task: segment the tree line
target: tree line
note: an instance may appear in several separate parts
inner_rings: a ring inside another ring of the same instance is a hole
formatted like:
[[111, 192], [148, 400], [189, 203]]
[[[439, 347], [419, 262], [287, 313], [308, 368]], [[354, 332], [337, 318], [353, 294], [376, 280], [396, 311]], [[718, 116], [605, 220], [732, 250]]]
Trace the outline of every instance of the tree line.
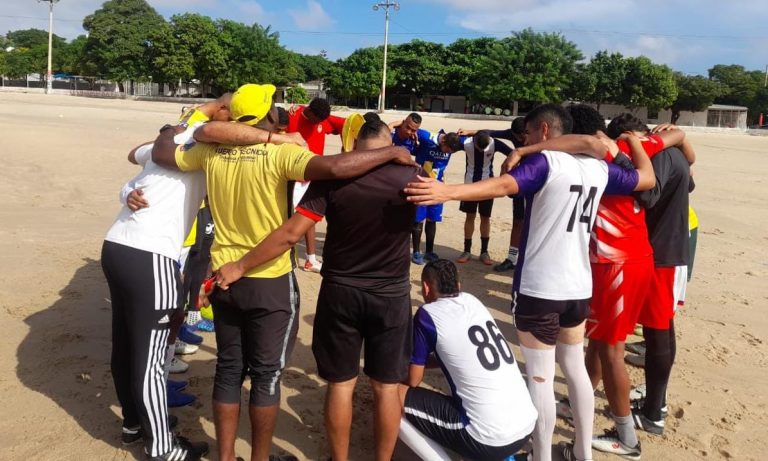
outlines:
[[[560, 34], [524, 30], [503, 38], [461, 38], [448, 45], [419, 40], [391, 46], [388, 52], [387, 94], [394, 96], [438, 94], [466, 96], [473, 104], [507, 108], [516, 102], [526, 105], [574, 100], [600, 104], [614, 103], [633, 109], [646, 106], [650, 111], [671, 108], [674, 121], [681, 111], [701, 111], [713, 103], [748, 106], [751, 120], [768, 109], [768, 93], [761, 71], [750, 71], [739, 65], [715, 65], [706, 76], [685, 75], [644, 57], [628, 57], [602, 50], [587, 60], [575, 44]], [[380, 93], [383, 46], [362, 48], [333, 63], [321, 55], [304, 55], [286, 49], [280, 42], [279, 34], [268, 27], [190, 13], [175, 15], [166, 20], [144, 0], [110, 0], [83, 21], [86, 33], [69, 42], [54, 34], [54, 70], [71, 74], [102, 77], [117, 81], [151, 81], [168, 84], [174, 92], [179, 82], [198, 81], [204, 96], [215, 96], [247, 82], [271, 82], [277, 85], [290, 85], [311, 80], [324, 80], [330, 93], [339, 101], [368, 106]], [[10, 31], [0, 42], [5, 52], [0, 52], [0, 74], [18, 78], [31, 73], [45, 74], [47, 65], [47, 32], [36, 29]]]

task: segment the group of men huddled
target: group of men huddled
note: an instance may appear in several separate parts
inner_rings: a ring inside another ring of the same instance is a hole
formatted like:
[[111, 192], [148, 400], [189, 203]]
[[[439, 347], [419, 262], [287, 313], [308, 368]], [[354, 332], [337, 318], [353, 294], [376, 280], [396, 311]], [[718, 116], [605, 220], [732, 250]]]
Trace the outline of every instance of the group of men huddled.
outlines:
[[[675, 351], [674, 312], [684, 293], [688, 248], [688, 198], [693, 152], [682, 131], [666, 125], [651, 131], [630, 113], [616, 118], [606, 127], [603, 117], [589, 106], [542, 105], [514, 121], [510, 130], [434, 134], [420, 128], [422, 119], [416, 112], [389, 127], [373, 112], [366, 115], [351, 152], [323, 157], [325, 135], [345, 132], [344, 119], [331, 116], [327, 102], [319, 99], [290, 113], [286, 124], [273, 103], [275, 86], [248, 84], [231, 94], [193, 109], [179, 124], [163, 126], [156, 140], [133, 149], [128, 158], [144, 168], [123, 192], [131, 196], [105, 239], [101, 258], [113, 305], [112, 373], [123, 414], [123, 443], [143, 440], [146, 456], [153, 460], [196, 460], [208, 453], [208, 444], [192, 442], [172, 432], [177, 420], [168, 414], [167, 369], [184, 299], [179, 262], [183, 243], [205, 196], [216, 231], [210, 255], [215, 286], [208, 296], [213, 307], [217, 358], [212, 394], [218, 458], [234, 461], [243, 381], [250, 376], [251, 461], [298, 459], [291, 455], [270, 455], [280, 400], [280, 380], [297, 336], [300, 300], [293, 247], [306, 236], [307, 254], [305, 269], [322, 273], [311, 345], [320, 378], [328, 382], [324, 415], [331, 460], [348, 460], [354, 394], [361, 354], [374, 396], [374, 445], [371, 458], [390, 461], [398, 437], [424, 460], [449, 460], [452, 453], [471, 460], [551, 459], [556, 411], [571, 418], [576, 438], [560, 448], [566, 460], [592, 460], [592, 448], [637, 460], [642, 452], [635, 428], [654, 434], [663, 433], [668, 381]], [[514, 221], [509, 256], [495, 270], [515, 269], [511, 308], [525, 365], [525, 380], [507, 341], [489, 312], [460, 282], [456, 265], [434, 253], [435, 230], [445, 201], [458, 200], [466, 216], [464, 249], [457, 263], [470, 260], [475, 217], [481, 214], [481, 262], [491, 266], [488, 245], [492, 199], [514, 196]], [[623, 361], [624, 341], [639, 321], [647, 343], [644, 390], [630, 402], [630, 381]], [[594, 392], [602, 379], [616, 428], [593, 438]], [[441, 180], [452, 153], [465, 150], [467, 167], [464, 184], [448, 185]], [[450, 396], [420, 386], [426, 366], [440, 365], [450, 387]], [[411, 315], [410, 263], [425, 264], [420, 281], [424, 304]], [[555, 363], [559, 363], [568, 384], [568, 398], [556, 404], [554, 392]], [[327, 219], [322, 265], [314, 256], [314, 225]], [[493, 157], [497, 151], [506, 156], [500, 176], [493, 176]], [[421, 233], [426, 231], [426, 253], [420, 253]], [[585, 358], [584, 334], [590, 339]]]

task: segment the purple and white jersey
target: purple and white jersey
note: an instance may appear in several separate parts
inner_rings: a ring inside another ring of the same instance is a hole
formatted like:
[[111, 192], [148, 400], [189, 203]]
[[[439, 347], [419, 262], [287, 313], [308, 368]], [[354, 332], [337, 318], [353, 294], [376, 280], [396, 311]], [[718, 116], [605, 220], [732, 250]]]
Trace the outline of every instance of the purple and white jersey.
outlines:
[[[533, 430], [537, 417], [537, 413], [509, 345], [485, 306], [475, 297], [465, 292], [455, 297], [441, 298], [418, 309], [414, 319], [414, 341], [411, 363], [424, 366], [430, 353], [434, 353], [452, 390], [453, 398], [462, 408], [463, 426], [475, 441], [492, 446], [503, 446], [525, 437]], [[429, 415], [430, 419], [439, 420], [437, 415]]]
[[595, 220], [598, 204], [603, 194], [616, 195], [630, 194], [637, 185], [639, 177], [636, 170], [629, 170], [583, 155], [572, 155], [555, 151], [544, 151], [524, 159], [519, 166], [509, 172], [515, 179], [519, 187], [519, 195], [526, 197], [526, 212], [518, 262], [512, 291], [533, 297], [551, 300], [575, 300], [591, 298], [592, 293], [592, 281], [589, 257], [589, 245], [590, 233]]

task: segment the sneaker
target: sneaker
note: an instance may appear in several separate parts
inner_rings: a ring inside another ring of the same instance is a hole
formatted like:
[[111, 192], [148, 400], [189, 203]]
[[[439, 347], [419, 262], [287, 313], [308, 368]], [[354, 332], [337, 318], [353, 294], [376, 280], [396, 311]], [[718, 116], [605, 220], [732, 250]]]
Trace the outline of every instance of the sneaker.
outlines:
[[186, 324], [182, 324], [179, 330], [178, 339], [188, 344], [193, 345], [198, 345], [202, 343], [204, 338], [201, 336], [194, 333], [194, 328]]
[[270, 455], [268, 459], [270, 461], [298, 461], [298, 457], [291, 455]]
[[169, 387], [167, 387], [167, 403], [168, 407], [173, 408], [186, 406], [192, 404], [196, 399], [196, 397], [190, 394], [187, 394], [177, 390], [172, 389]]
[[[645, 400], [645, 385], [643, 385], [643, 396], [639, 398], [634, 399], [630, 399], [631, 406], [640, 409], [644, 406]], [[661, 409], [661, 415], [664, 420], [668, 415], [668, 405], [664, 404]]]
[[533, 458], [532, 451], [528, 451], [530, 452], [523, 452], [512, 455], [511, 455], [504, 460], [505, 461], [533, 461]]
[[643, 329], [642, 325], [638, 324], [636, 324], [633, 331], [634, 335], [641, 337], [643, 337]]
[[646, 352], [646, 344], [644, 340], [639, 342], [629, 343], [625, 345], [625, 351], [641, 356], [645, 356]]
[[505, 259], [505, 260], [498, 264], [493, 267], [493, 270], [499, 272], [503, 272], [507, 271], [514, 270], [516, 266], [516, 264], [509, 259]]
[[303, 270], [309, 272], [320, 273], [322, 267], [322, 263], [318, 262], [312, 263], [313, 262], [307, 260], [303, 266]]
[[189, 365], [181, 360], [175, 357], [173, 357], [170, 365], [169, 372], [173, 374], [182, 373], [186, 372], [189, 368]]
[[172, 389], [177, 391], [181, 391], [185, 389], [188, 385], [188, 381], [177, 381], [168, 379], [166, 383], [167, 387], [170, 389]]
[[493, 262], [490, 256], [486, 251], [485, 253], [481, 253], [480, 258], [480, 260], [484, 265], [489, 266], [493, 264]]
[[463, 252], [456, 260], [455, 262], [463, 264], [464, 263], [468, 262], [471, 258], [471, 253], [469, 252]]
[[192, 354], [198, 351], [199, 347], [198, 345], [189, 344], [179, 339], [177, 339], [174, 346], [176, 355], [187, 355]]
[[209, 320], [213, 321], [214, 318], [213, 313], [213, 307], [211, 306], [205, 306], [200, 308], [200, 312], [201, 316], [204, 320]]
[[[123, 445], [130, 445], [143, 439], [143, 432], [140, 426], [137, 426], [133, 428], [129, 428], [123, 427], [122, 429], [121, 440]], [[169, 429], [173, 430], [177, 427], [178, 423], [178, 417], [169, 414], [168, 419]]]
[[568, 420], [571, 423], [573, 418], [572, 410], [570, 406], [569, 398], [564, 398], [556, 402], [556, 415], [561, 418]]
[[644, 383], [640, 385], [639, 385], [631, 390], [629, 396], [630, 401], [644, 399], [646, 395], [646, 384]]
[[214, 322], [211, 320], [201, 319], [196, 325], [195, 323], [195, 328], [200, 331], [209, 332], [214, 332], [215, 330]]
[[590, 458], [583, 460], [579, 460], [574, 454], [574, 442], [569, 442], [567, 443], [562, 443], [562, 453], [564, 461], [592, 461], [592, 459]]
[[428, 252], [424, 254], [424, 259], [429, 262], [433, 262], [438, 260], [440, 259], [438, 255], [434, 252]]
[[624, 360], [627, 364], [640, 368], [645, 368], [645, 356], [641, 356], [632, 354], [628, 355], [625, 355]]
[[636, 429], [640, 429], [651, 434], [662, 435], [664, 430], [665, 422], [664, 420], [654, 421], [649, 419], [643, 415], [639, 407], [633, 406], [631, 413]]
[[173, 448], [168, 452], [162, 455], [152, 457], [148, 456], [146, 457], [151, 461], [197, 461], [207, 454], [209, 449], [207, 442], [191, 442], [187, 439], [177, 435], [174, 439]]
[[413, 263], [419, 265], [423, 265], [425, 264], [424, 255], [420, 252], [415, 252], [412, 254], [412, 258], [411, 258]]
[[605, 431], [603, 435], [594, 437], [592, 440], [592, 448], [599, 451], [607, 453], [615, 454], [623, 458], [633, 460], [641, 460], [641, 447], [639, 439], [636, 447], [630, 447], [624, 444], [621, 440], [616, 429], [610, 429], [612, 430]]
[[195, 326], [202, 318], [199, 310], [189, 310], [188, 309], [187, 314], [185, 321], [186, 324], [191, 326]]

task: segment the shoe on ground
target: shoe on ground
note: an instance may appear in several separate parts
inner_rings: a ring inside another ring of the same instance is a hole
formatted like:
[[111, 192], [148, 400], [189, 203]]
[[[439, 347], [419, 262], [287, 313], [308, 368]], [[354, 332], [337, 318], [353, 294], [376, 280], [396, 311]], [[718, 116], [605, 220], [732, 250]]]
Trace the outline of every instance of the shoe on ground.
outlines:
[[201, 336], [196, 334], [193, 327], [183, 323], [179, 330], [178, 339], [188, 344], [193, 345], [198, 345], [202, 343], [204, 338]]
[[414, 264], [420, 265], [424, 265], [425, 263], [424, 255], [420, 252], [414, 252], [411, 259]]
[[638, 324], [636, 324], [634, 328], [634, 335], [638, 336], [643, 337], [643, 329], [642, 325]]
[[168, 379], [166, 383], [168, 388], [173, 390], [180, 391], [184, 390], [188, 385], [188, 381], [180, 380], [181, 381], [172, 380]]
[[624, 444], [621, 440], [616, 429], [607, 430], [602, 436], [597, 436], [592, 439], [592, 448], [595, 450], [607, 453], [615, 454], [623, 458], [633, 460], [641, 460], [641, 445], [639, 439], [636, 447], [630, 447]]
[[646, 385], [647, 384], [643, 383], [634, 388], [630, 391], [629, 397], [630, 401], [638, 400], [643, 399], [646, 397]]
[[583, 460], [579, 460], [574, 454], [574, 442], [569, 442], [567, 443], [561, 443], [563, 459], [566, 461], [592, 461], [592, 459], [590, 458]]
[[624, 346], [626, 351], [640, 356], [645, 356], [646, 352], [646, 345], [645, 341], [639, 341], [641, 342], [628, 343]]
[[631, 413], [636, 429], [640, 429], [651, 434], [658, 435], [663, 435], [665, 422], [664, 420], [654, 421], [649, 419], [644, 415], [642, 413], [639, 407], [633, 406], [631, 409]]
[[462, 264], [468, 262], [471, 258], [471, 253], [469, 252], [463, 252], [456, 260], [457, 263], [461, 263]]
[[429, 262], [433, 262], [438, 260], [441, 258], [434, 252], [428, 252], [424, 254], [424, 259]]
[[646, 367], [645, 366], [645, 356], [641, 356], [632, 354], [628, 355], [625, 355], [624, 360], [627, 364], [637, 367], [642, 368]]
[[498, 264], [493, 267], [494, 271], [500, 272], [511, 271], [509, 270], [514, 270], [516, 266], [516, 264], [509, 259], [505, 259], [505, 260]]
[[188, 325], [193, 326], [202, 319], [201, 315], [199, 310], [188, 310], [185, 322]]
[[528, 451], [530, 452], [525, 452], [517, 453], [506, 458], [504, 461], [533, 461], [533, 458], [532, 451]]
[[298, 457], [291, 455], [270, 455], [268, 459], [270, 460], [268, 461], [298, 461]]
[[208, 320], [213, 321], [214, 317], [213, 312], [213, 307], [211, 306], [205, 306], [200, 308], [200, 312], [201, 316], [204, 320]]
[[481, 253], [480, 258], [479, 258], [482, 263], [487, 266], [489, 266], [493, 264], [493, 262], [489, 254], [487, 252], [485, 253]]
[[[645, 393], [642, 398], [630, 399], [630, 403], [632, 407], [640, 409], [644, 406], [645, 402]], [[664, 420], [668, 415], [668, 405], [665, 404], [661, 409], [661, 415]], [[643, 388], [643, 392], [645, 392], [645, 388]]]
[[177, 339], [174, 346], [176, 355], [186, 355], [193, 354], [198, 351], [199, 347], [198, 345], [189, 344], [179, 339]]
[[308, 260], [307, 260], [303, 266], [303, 270], [308, 272], [319, 273], [321, 272], [322, 264], [323, 263], [317, 262], [314, 263]]
[[[143, 431], [140, 426], [135, 426], [137, 427], [131, 428], [123, 427], [121, 437], [123, 445], [130, 445], [143, 439]], [[178, 423], [178, 417], [169, 414], [168, 419], [169, 429], [172, 431], [177, 427]]]
[[168, 407], [173, 408], [181, 407], [189, 405], [193, 403], [196, 399], [196, 397], [190, 394], [187, 394], [180, 391], [171, 389], [167, 387], [167, 403]]
[[573, 419], [573, 415], [569, 400], [568, 398], [564, 398], [557, 401], [556, 404], [556, 416], [571, 422]]
[[213, 321], [211, 320], [201, 319], [196, 325], [195, 323], [195, 328], [200, 331], [209, 332], [214, 332], [215, 330], [215, 326]]
[[180, 436], [176, 436], [173, 444], [173, 448], [168, 452], [161, 455], [152, 457], [148, 456], [146, 457], [151, 461], [197, 461], [207, 454], [209, 450], [207, 442], [192, 442], [185, 438]]
[[189, 368], [189, 365], [180, 359], [173, 357], [171, 361], [169, 372], [173, 374], [182, 373], [186, 372]]

